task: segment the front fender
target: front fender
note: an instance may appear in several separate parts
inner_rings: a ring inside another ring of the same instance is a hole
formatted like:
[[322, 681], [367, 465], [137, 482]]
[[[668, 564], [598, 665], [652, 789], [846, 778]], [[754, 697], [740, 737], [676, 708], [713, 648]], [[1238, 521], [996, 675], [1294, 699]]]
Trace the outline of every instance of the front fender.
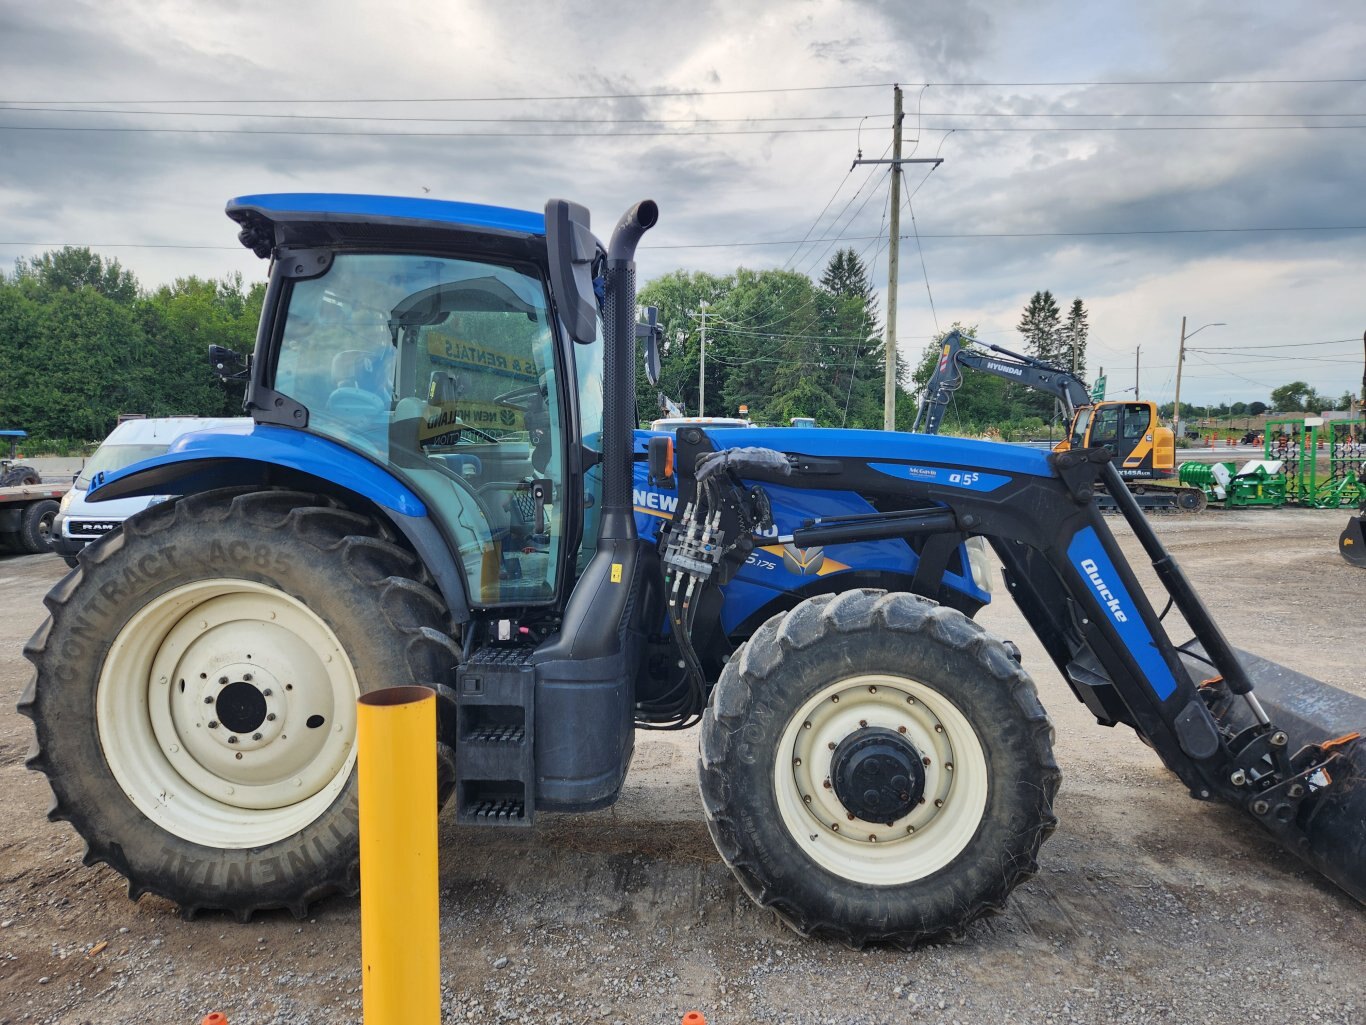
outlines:
[[220, 488], [247, 485], [312, 487], [336, 494], [352, 494], [375, 505], [405, 537], [434, 578], [456, 624], [466, 622], [470, 616], [462, 572], [448, 544], [428, 514], [428, 507], [416, 493], [382, 466], [327, 438], [284, 427], [247, 423], [186, 434], [173, 443], [166, 454], [93, 476], [86, 500], [100, 502], [125, 497], [159, 495], [182, 496]]

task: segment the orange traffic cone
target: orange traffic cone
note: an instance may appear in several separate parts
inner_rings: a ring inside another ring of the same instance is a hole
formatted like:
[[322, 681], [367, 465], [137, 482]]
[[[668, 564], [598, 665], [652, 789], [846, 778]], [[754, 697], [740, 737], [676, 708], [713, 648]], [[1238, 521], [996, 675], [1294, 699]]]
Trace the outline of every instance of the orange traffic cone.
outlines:
[[218, 1012], [212, 1012], [202, 1019], [201, 1025], [228, 1025], [228, 1020], [225, 1014]]
[[683, 1017], [681, 1021], [681, 1025], [706, 1025], [706, 1020], [702, 1013], [695, 1011], [689, 1011]]

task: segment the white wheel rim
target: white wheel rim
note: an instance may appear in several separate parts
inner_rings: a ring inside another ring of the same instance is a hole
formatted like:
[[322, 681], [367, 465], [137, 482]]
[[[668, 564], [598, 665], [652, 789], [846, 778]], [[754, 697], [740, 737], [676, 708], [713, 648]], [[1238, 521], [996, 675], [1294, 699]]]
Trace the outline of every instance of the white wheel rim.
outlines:
[[[783, 824], [800, 848], [819, 866], [843, 878], [864, 884], [884, 886], [902, 885], [934, 874], [960, 854], [976, 833], [985, 811], [988, 794], [987, 761], [979, 738], [964, 714], [939, 692], [908, 677], [873, 674], [844, 679], [823, 688], [802, 705], [786, 726], [775, 760], [774, 781], [778, 807]], [[834, 751], [845, 738], [865, 727], [882, 728], [900, 732], [922, 758], [925, 775], [923, 802], [892, 823], [868, 821], [852, 816], [828, 783]]]
[[241, 849], [272, 843], [296, 833], [319, 817], [345, 786], [355, 761], [357, 679], [348, 657], [331, 629], [300, 601], [264, 584], [222, 577], [184, 585], [150, 601], [131, 618], [114, 641], [100, 673], [96, 699], [97, 730], [106, 761], [126, 795], [142, 813], [176, 836], [210, 847]]

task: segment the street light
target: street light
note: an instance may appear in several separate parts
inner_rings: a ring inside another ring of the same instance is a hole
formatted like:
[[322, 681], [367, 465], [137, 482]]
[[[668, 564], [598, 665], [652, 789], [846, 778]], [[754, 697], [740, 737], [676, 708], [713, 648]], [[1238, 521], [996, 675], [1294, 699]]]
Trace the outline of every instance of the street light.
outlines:
[[1180, 395], [1181, 377], [1185, 351], [1185, 344], [1188, 339], [1208, 327], [1215, 326], [1228, 326], [1223, 322], [1217, 322], [1207, 323], [1187, 334], [1186, 329], [1186, 317], [1183, 316], [1176, 377], [1176, 388], [1173, 415], [1173, 432], [1175, 437], [1179, 438], [1183, 436], [1181, 430], [1181, 414]]

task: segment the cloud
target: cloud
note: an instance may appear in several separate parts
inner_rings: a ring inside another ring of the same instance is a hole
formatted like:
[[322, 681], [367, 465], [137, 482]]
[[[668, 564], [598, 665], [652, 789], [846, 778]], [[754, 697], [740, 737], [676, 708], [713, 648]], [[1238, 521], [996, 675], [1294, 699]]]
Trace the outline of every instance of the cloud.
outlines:
[[[1345, 1], [1281, 9], [1227, 2], [1140, 5], [864, 0], [572, 3], [528, 11], [498, 2], [356, 4], [342, 18], [322, 4], [146, 2], [6, 5], [0, 26], [0, 96], [11, 108], [29, 101], [167, 101], [138, 108], [187, 114], [93, 114], [0, 110], [0, 199], [5, 215], [0, 262], [37, 251], [21, 242], [236, 245], [222, 205], [232, 195], [272, 191], [354, 191], [437, 196], [538, 210], [550, 195], [587, 202], [603, 235], [630, 201], [650, 195], [663, 213], [646, 246], [838, 238], [809, 245], [641, 250], [641, 273], [786, 266], [817, 275], [834, 247], [852, 244], [885, 282], [886, 169], [850, 166], [858, 150], [875, 157], [889, 144], [892, 81], [906, 85], [906, 154], [946, 158], [914, 195], [915, 224], [924, 236], [1366, 224], [1359, 174], [1366, 130], [1170, 131], [1174, 125], [1259, 124], [1258, 118], [975, 117], [971, 114], [1348, 114], [1366, 109], [1362, 84], [967, 86], [952, 83], [1358, 78], [1366, 26]], [[1332, 233], [1106, 234], [1013, 238], [927, 238], [902, 243], [899, 322], [908, 356], [939, 325], [961, 318], [1010, 343], [1021, 306], [1037, 288], [1088, 300], [1096, 357], [1126, 365], [1135, 347], [1171, 364], [1181, 316], [1230, 322], [1225, 335], [1245, 345], [1360, 336], [1366, 231]], [[264, 273], [264, 264], [238, 249], [111, 248], [149, 286], [187, 274]], [[1222, 369], [1190, 366], [1192, 397], [1246, 397], [1293, 364], [1209, 355]], [[1360, 377], [1345, 362], [1299, 371], [1323, 392]], [[1159, 128], [1163, 131], [981, 131], [1041, 127]], [[31, 130], [81, 126], [180, 129], [154, 132]], [[927, 170], [907, 167], [908, 189], [916, 189]], [[493, 97], [599, 97], [496, 102]]]

